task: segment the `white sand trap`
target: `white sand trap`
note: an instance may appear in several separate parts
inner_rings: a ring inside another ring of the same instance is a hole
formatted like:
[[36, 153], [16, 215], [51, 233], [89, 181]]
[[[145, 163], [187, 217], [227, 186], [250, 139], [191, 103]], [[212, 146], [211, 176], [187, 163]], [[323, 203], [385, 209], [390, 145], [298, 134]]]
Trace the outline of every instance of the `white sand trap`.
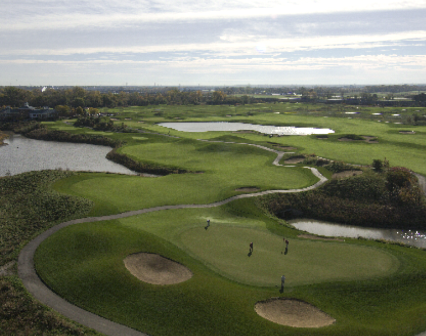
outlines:
[[327, 326], [334, 323], [335, 319], [313, 306], [307, 303], [298, 300], [290, 299], [283, 299], [278, 298], [256, 303], [255, 310], [258, 315], [275, 323], [292, 327], [303, 328], [317, 328]]
[[124, 260], [124, 264], [131, 274], [138, 278], [140, 280], [151, 284], [162, 285], [168, 285], [175, 284], [186, 281], [192, 277], [192, 272], [187, 268], [185, 266], [156, 254], [144, 253], [138, 253], [127, 256]]

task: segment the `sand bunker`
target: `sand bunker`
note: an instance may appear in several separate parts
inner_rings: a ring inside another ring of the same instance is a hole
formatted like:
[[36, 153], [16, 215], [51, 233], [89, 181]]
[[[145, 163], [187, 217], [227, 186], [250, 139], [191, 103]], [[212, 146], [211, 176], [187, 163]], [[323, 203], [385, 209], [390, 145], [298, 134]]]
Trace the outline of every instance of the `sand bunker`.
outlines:
[[235, 191], [246, 192], [252, 192], [259, 191], [260, 189], [256, 187], [240, 187], [242, 188], [235, 189]]
[[333, 179], [341, 179], [354, 176], [359, 175], [363, 173], [363, 171], [359, 170], [352, 170], [348, 171], [345, 171], [337, 173], [334, 173], [332, 176]]
[[400, 134], [414, 134], [417, 132], [413, 131], [399, 131]]
[[305, 158], [304, 156], [295, 156], [297, 157], [292, 157], [288, 159], [287, 159], [283, 162], [286, 164], [297, 164], [302, 162], [306, 159]]
[[327, 326], [334, 323], [335, 319], [313, 306], [307, 303], [298, 300], [290, 299], [280, 299], [278, 298], [256, 303], [255, 310], [258, 315], [275, 323], [288, 326], [300, 328], [317, 328]]
[[138, 278], [140, 280], [151, 284], [162, 285], [166, 285], [175, 284], [186, 281], [192, 277], [192, 272], [187, 268], [185, 266], [156, 254], [144, 253], [138, 253], [127, 256], [124, 260], [124, 264], [131, 274]]

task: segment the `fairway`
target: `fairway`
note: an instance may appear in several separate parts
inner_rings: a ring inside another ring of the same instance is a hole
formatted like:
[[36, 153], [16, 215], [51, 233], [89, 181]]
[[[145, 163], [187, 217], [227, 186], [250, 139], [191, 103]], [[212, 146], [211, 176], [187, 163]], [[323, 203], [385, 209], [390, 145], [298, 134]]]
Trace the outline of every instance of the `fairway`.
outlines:
[[[279, 284], [280, 277], [285, 273], [287, 285], [294, 286], [340, 280], [361, 280], [374, 277], [384, 277], [397, 270], [399, 264], [396, 258], [378, 249], [362, 246], [336, 242], [313, 241], [298, 239], [292, 239], [289, 245], [288, 253], [284, 255], [285, 247], [282, 237], [264, 231], [248, 228], [239, 228], [217, 225], [206, 230], [202, 228], [196, 228], [188, 230], [181, 235], [181, 241], [191, 254], [220, 273], [232, 279], [241, 283], [258, 286], [273, 286]], [[254, 252], [249, 255], [249, 242], [254, 242]]]

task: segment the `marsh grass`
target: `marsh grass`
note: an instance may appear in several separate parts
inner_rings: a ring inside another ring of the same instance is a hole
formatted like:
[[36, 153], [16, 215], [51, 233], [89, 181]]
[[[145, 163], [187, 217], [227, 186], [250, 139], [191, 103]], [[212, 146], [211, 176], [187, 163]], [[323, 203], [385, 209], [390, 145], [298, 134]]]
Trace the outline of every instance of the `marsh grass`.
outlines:
[[[91, 203], [86, 200], [59, 194], [49, 189], [52, 183], [59, 179], [72, 175], [68, 172], [50, 171], [24, 173], [16, 176], [0, 177], [0, 266], [17, 260], [18, 253], [23, 245], [38, 234], [63, 220], [83, 216], [91, 209]], [[16, 274], [16, 263], [10, 271], [8, 276], [0, 277], [0, 329], [2, 335], [96, 335], [98, 334], [67, 320], [49, 309], [41, 305], [26, 292]]]

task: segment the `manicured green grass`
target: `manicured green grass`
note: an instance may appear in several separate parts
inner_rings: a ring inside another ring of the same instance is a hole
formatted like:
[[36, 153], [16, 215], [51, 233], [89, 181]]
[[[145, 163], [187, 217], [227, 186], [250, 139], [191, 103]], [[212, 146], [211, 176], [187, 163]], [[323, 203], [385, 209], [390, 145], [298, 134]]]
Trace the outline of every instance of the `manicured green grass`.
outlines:
[[[397, 269], [396, 260], [381, 251], [361, 246], [320, 241], [292, 240], [286, 255], [282, 237], [258, 230], [220, 226], [215, 225], [207, 230], [200, 228], [189, 230], [183, 233], [180, 238], [187, 249], [194, 255], [221, 273], [241, 283], [262, 286], [274, 286], [282, 274], [286, 274], [287, 282], [290, 286], [340, 280], [363, 279], [378, 276], [385, 276]], [[254, 242], [254, 252], [248, 257], [248, 250], [249, 242]]]
[[[265, 228], [275, 225], [272, 220], [262, 216], [251, 208], [254, 203], [245, 201], [215, 209], [194, 209], [157, 212], [114, 221], [80, 224], [61, 230], [42, 244], [36, 254], [36, 267], [45, 282], [62, 297], [88, 310], [153, 335], [384, 335], [412, 335], [426, 329], [426, 322], [423, 317], [425, 309], [426, 289], [423, 284], [426, 273], [426, 259], [423, 251], [379, 243], [348, 240], [344, 243], [299, 240], [294, 237], [296, 230], [283, 227], [277, 229], [290, 238], [289, 254], [281, 255], [279, 245], [281, 238], [268, 233]], [[258, 257], [271, 258], [271, 254], [260, 251], [275, 239], [278, 246], [270, 246], [279, 259], [292, 258], [292, 254], [300, 253], [300, 258], [304, 253], [319, 254], [318, 262], [327, 268], [337, 258], [353, 260], [355, 270], [357, 266], [356, 255], [370, 265], [377, 263], [376, 257], [393, 265], [395, 270], [394, 260], [398, 260], [398, 271], [379, 276], [364, 269], [357, 273], [353, 272], [350, 279], [336, 281], [323, 278], [318, 266], [313, 266], [310, 284], [302, 285], [290, 278], [301, 276], [289, 270], [285, 272], [288, 284], [283, 294], [279, 294], [279, 276], [260, 288], [263, 279], [255, 286], [221, 275], [227, 272], [216, 272], [209, 263], [216, 256], [222, 256], [237, 269], [242, 267], [240, 257], [225, 253], [219, 254], [215, 249], [227, 248], [229, 242], [245, 241], [240, 255], [251, 261]], [[337, 319], [333, 326], [317, 329], [300, 329], [281, 326], [260, 318], [253, 309], [255, 302], [278, 296], [298, 298], [310, 302]], [[123, 259], [128, 255], [137, 252], [158, 253], [181, 263], [190, 268], [194, 275], [191, 279], [178, 285], [158, 286], [143, 283], [131, 275], [124, 266]], [[253, 256], [247, 257], [249, 237], [255, 242]], [[215, 234], [212, 241], [207, 240], [194, 242], [203, 235]], [[212, 219], [209, 230], [202, 228], [207, 217]], [[334, 255], [325, 251], [332, 246], [336, 248]], [[197, 248], [204, 243], [209, 254]], [[229, 213], [246, 213], [245, 217]], [[220, 230], [229, 230], [223, 236]], [[245, 231], [240, 237], [235, 233]], [[351, 256], [349, 251], [355, 252], [356, 256]], [[347, 256], [336, 256], [342, 252]]]

